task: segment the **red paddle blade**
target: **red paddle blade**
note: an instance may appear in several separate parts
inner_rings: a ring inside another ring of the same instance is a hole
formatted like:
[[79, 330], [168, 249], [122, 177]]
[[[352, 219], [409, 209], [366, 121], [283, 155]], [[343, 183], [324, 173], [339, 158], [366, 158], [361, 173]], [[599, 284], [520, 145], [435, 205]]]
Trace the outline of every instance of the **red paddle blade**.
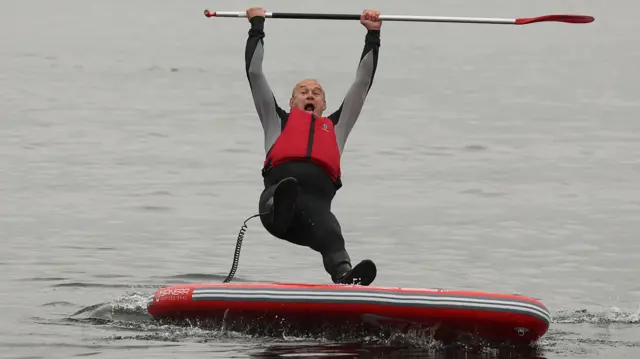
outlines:
[[535, 23], [540, 22], [560, 22], [580, 24], [583, 23], [590, 23], [594, 21], [594, 17], [590, 16], [580, 15], [546, 15], [544, 16], [535, 17], [527, 18], [522, 18], [516, 19], [515, 24], [520, 25]]

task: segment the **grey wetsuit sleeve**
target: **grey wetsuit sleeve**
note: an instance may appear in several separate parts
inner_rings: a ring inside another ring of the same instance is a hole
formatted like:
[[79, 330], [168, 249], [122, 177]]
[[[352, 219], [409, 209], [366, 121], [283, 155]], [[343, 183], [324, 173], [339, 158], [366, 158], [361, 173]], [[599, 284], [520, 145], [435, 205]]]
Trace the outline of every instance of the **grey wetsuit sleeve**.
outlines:
[[251, 28], [248, 33], [248, 37], [245, 50], [245, 62], [246, 72], [256, 110], [262, 125], [264, 133], [264, 140], [265, 152], [268, 152], [280, 134], [286, 120], [287, 116], [286, 112], [279, 107], [277, 103], [263, 71], [262, 66], [264, 54], [264, 17], [255, 17], [251, 19]]
[[342, 153], [349, 134], [360, 114], [365, 102], [366, 97], [373, 82], [377, 66], [380, 43], [380, 30], [369, 30], [366, 35], [364, 47], [356, 73], [355, 79], [346, 94], [341, 106], [333, 113], [329, 117], [334, 123], [336, 136], [340, 152]]

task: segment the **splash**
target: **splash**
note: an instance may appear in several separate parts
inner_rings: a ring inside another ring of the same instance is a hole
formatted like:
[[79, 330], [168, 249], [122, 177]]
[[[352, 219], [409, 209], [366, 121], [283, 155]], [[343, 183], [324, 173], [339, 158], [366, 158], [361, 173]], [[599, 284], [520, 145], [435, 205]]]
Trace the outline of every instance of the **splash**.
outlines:
[[68, 320], [101, 322], [124, 323], [134, 323], [149, 322], [153, 320], [147, 312], [146, 307], [147, 303], [152, 297], [152, 295], [134, 291], [123, 295], [110, 302], [99, 303], [81, 309], [70, 316]]
[[637, 310], [633, 311], [625, 311], [617, 307], [611, 307], [603, 311], [597, 312], [591, 312], [585, 309], [560, 311], [556, 314], [553, 323], [564, 324], [579, 324], [583, 323], [594, 324], [640, 324], [640, 304]]

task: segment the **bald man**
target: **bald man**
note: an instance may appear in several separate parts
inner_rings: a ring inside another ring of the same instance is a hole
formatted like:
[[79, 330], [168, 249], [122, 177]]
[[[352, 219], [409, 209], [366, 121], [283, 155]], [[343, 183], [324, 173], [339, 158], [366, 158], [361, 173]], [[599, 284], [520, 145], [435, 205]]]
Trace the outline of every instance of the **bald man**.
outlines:
[[279, 106], [263, 72], [265, 8], [252, 6], [246, 12], [251, 26], [245, 50], [246, 72], [256, 109], [264, 131], [266, 157], [262, 173], [265, 188], [258, 200], [262, 223], [266, 230], [276, 237], [301, 246], [306, 246], [321, 254], [324, 267], [334, 283], [368, 285], [376, 278], [376, 266], [371, 260], [364, 260], [354, 267], [346, 250], [339, 222], [331, 211], [331, 204], [337, 190], [342, 186], [340, 159], [348, 136], [362, 109], [377, 67], [381, 23], [378, 11], [366, 10], [362, 13], [360, 22], [367, 30], [363, 50], [355, 78], [339, 108], [328, 116], [322, 116], [326, 109], [325, 91], [315, 79], [304, 79], [295, 85], [289, 101], [289, 113]]

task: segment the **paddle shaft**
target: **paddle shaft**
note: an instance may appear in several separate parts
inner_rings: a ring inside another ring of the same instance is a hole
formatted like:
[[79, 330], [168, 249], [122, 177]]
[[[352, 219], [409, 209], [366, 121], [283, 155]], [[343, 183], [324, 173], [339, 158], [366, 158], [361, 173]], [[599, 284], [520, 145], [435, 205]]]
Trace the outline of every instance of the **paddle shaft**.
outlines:
[[[588, 23], [594, 21], [594, 17], [581, 15], [550, 15], [528, 18], [487, 18], [465, 17], [425, 16], [399, 15], [380, 15], [379, 20], [384, 21], [432, 22], [463, 23], [504, 24], [515, 25], [520, 25], [538, 22], [555, 22], [578, 23]], [[360, 20], [360, 14], [340, 14], [318, 13], [296, 13], [274, 12], [266, 12], [265, 17], [269, 18], [292, 19], [337, 20]], [[237, 18], [246, 17], [246, 12], [238, 11], [220, 11], [212, 12], [205, 10], [204, 12], [206, 17], [235, 17]]]

